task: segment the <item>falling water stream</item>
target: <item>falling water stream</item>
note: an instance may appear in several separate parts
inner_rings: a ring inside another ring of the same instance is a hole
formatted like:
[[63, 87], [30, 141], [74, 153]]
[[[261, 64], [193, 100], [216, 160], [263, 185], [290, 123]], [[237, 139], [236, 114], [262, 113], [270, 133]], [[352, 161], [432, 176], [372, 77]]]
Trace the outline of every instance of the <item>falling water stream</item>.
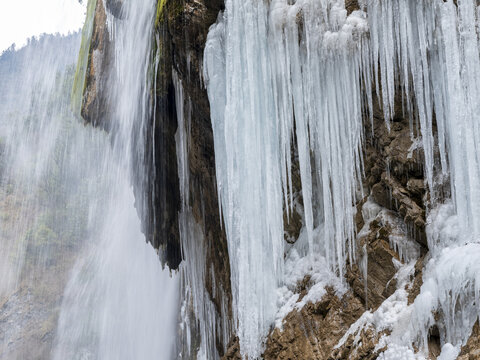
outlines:
[[[109, 189], [104, 203], [106, 215], [97, 234], [85, 256], [77, 263], [65, 292], [58, 326], [55, 359], [80, 358], [86, 354], [91, 357], [101, 359], [171, 359], [175, 337], [175, 328], [177, 309], [177, 278], [171, 278], [168, 270], [163, 270], [157, 255], [145, 241], [136, 209], [131, 183], [131, 163], [133, 144], [134, 128], [141, 127], [149, 113], [148, 104], [149, 84], [147, 75], [155, 2], [150, 0], [127, 2], [122, 10], [125, 15], [119, 20], [109, 16], [109, 32], [114, 35], [114, 74], [112, 83], [107, 84], [114, 111], [108, 120], [115, 124], [116, 131], [113, 135], [113, 146], [100, 154], [103, 166], [101, 176]], [[143, 139], [135, 139], [137, 143], [143, 151]]]
[[[126, 2], [122, 19], [109, 18], [110, 35], [115, 37], [114, 76], [109, 84], [109, 97], [115, 110], [106, 120], [115, 124], [115, 131], [110, 133], [84, 125], [71, 111], [70, 96], [80, 43], [79, 33], [67, 37], [45, 36], [28, 44], [24, 49], [3, 54], [0, 70], [8, 91], [0, 98], [2, 161], [0, 205], [2, 209], [0, 255], [0, 297], [8, 299], [1, 309], [6, 323], [1, 325], [0, 358], [107, 359], [171, 359], [175, 341], [178, 306], [178, 280], [167, 268], [163, 269], [156, 251], [145, 241], [135, 203], [131, 178], [134, 128], [140, 128], [148, 115], [148, 66], [155, 1]], [[46, 347], [30, 348], [20, 341], [31, 336], [49, 340]], [[136, 138], [135, 142], [141, 149], [143, 140]], [[30, 303], [38, 304], [38, 310], [32, 309]]]

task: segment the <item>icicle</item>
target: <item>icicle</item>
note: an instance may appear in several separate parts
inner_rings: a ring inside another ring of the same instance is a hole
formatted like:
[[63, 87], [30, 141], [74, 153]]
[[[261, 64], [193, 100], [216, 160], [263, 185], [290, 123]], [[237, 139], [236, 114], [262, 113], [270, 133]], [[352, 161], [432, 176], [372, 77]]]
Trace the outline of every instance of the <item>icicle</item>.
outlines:
[[[285, 0], [275, 0], [269, 5], [262, 2], [229, 0], [224, 13], [210, 30], [205, 50], [204, 75], [210, 101], [215, 144], [217, 178], [220, 200], [226, 227], [231, 265], [235, 317], [242, 355], [253, 359], [261, 355], [261, 338], [266, 335], [275, 315], [275, 290], [283, 281], [283, 209], [292, 206], [291, 157], [294, 135], [299, 158], [305, 224], [309, 247], [309, 256], [313, 257], [315, 245], [319, 245], [333, 271], [337, 271], [342, 280], [347, 257], [354, 261], [354, 197], [361, 173], [362, 116], [366, 105], [371, 104], [371, 96], [362, 94], [363, 82], [370, 90], [371, 76], [368, 53], [360, 47], [367, 25], [364, 12], [358, 11], [348, 17], [342, 1], [320, 2], [304, 0], [291, 5]], [[326, 229], [315, 236], [314, 228], [323, 223]], [[313, 194], [319, 194], [318, 205]]]
[[[180, 267], [183, 294], [182, 327], [183, 340], [181, 358], [190, 358], [191, 354], [191, 329], [198, 329], [200, 336], [200, 344], [198, 349], [193, 349], [198, 359], [220, 359], [216, 346], [217, 337], [222, 341], [225, 349], [229, 340], [226, 333], [219, 332], [219, 327], [227, 333], [229, 328], [226, 304], [222, 304], [220, 315], [216, 310], [207, 289], [206, 282], [207, 276], [211, 276], [214, 285], [213, 271], [207, 271], [206, 257], [207, 247], [204, 240], [204, 234], [200, 225], [196, 223], [190, 205], [190, 170], [188, 166], [188, 160], [190, 119], [191, 115], [188, 106], [185, 112], [185, 105], [189, 100], [184, 97], [183, 84], [175, 70], [171, 70], [175, 89], [175, 97], [178, 128], [175, 137], [181, 200], [181, 210], [179, 214], [179, 226], [182, 248], [182, 255], [185, 260]], [[217, 289], [213, 286], [212, 293], [221, 292], [220, 296], [221, 300], [226, 298], [221, 287]], [[225, 321], [220, 327], [219, 321]], [[193, 311], [194, 318], [190, 315]]]
[[[477, 6], [475, 0], [464, 0], [455, 4], [451, 1], [429, 0], [425, 1], [403, 0], [369, 1], [367, 7], [372, 43], [372, 60], [377, 67], [374, 72], [381, 74], [381, 92], [387, 123], [392, 115], [392, 84], [400, 77], [408, 112], [417, 111], [416, 119], [419, 123], [425, 159], [425, 176], [430, 190], [432, 210], [429, 215], [427, 231], [431, 259], [427, 267], [421, 292], [414, 304], [415, 321], [411, 325], [426, 350], [428, 330], [435, 322], [431, 311], [438, 310], [442, 317], [439, 327], [445, 350], [441, 355], [454, 354], [460, 343], [464, 342], [479, 313], [478, 300], [478, 278], [480, 271], [475, 265], [474, 254], [478, 253], [477, 244], [480, 240], [480, 162], [478, 158], [480, 138], [479, 125], [480, 65]], [[439, 205], [439, 199], [435, 198], [436, 173], [441, 173], [440, 182], [446, 173], [450, 175], [453, 204]], [[441, 170], [434, 167], [434, 146], [438, 146]], [[394, 36], [385, 42], [385, 35], [393, 32]], [[434, 119], [436, 123], [436, 133], [434, 133]], [[439, 142], [434, 144], [435, 134]]]

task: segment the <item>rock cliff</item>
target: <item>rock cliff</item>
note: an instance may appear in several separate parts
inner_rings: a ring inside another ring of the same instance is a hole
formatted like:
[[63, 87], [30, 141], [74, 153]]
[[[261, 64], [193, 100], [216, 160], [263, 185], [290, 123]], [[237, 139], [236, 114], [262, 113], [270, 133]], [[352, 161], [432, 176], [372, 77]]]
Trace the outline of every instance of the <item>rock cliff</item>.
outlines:
[[[178, 130], [174, 78], [174, 73], [182, 84], [184, 96], [182, 105], [188, 113], [189, 127], [187, 134], [189, 183], [188, 188], [191, 211], [196, 222], [202, 230], [206, 250], [204, 262], [205, 266], [205, 286], [219, 314], [226, 305], [227, 323], [231, 317], [231, 301], [229, 261], [226, 240], [220, 219], [216, 186], [214, 149], [207, 94], [202, 82], [202, 68], [203, 50], [209, 27], [216, 19], [223, 6], [223, 0], [207, 1], [159, 0], [157, 6], [151, 61], [152, 70], [151, 97], [152, 108], [149, 121], [143, 130], [146, 141], [137, 151], [144, 154], [144, 159], [137, 158], [133, 172], [135, 180], [136, 205], [143, 222], [144, 231], [149, 242], [160, 251], [163, 262], [173, 269], [177, 269], [182, 259], [181, 242], [179, 226], [179, 213], [181, 205], [175, 136]], [[91, 37], [81, 113], [85, 121], [110, 131], [115, 131], [110, 122], [108, 96], [105, 87], [113, 73], [112, 68], [112, 47], [106, 22], [106, 11], [117, 18], [122, 16], [121, 1], [106, 1], [106, 10], [103, 1], [98, 1], [95, 8], [93, 29]], [[224, 353], [224, 339], [216, 338], [216, 346], [220, 355]], [[215, 276], [210, 276], [212, 269]]]
[[[426, 207], [431, 196], [425, 186], [422, 150], [416, 128], [409, 121], [411, 115], [403, 112], [401, 98], [396, 99], [394, 119], [389, 130], [374, 94], [373, 114], [365, 114], [364, 123], [365, 138], [363, 153], [364, 163], [363, 196], [358, 196], [356, 223], [358, 235], [356, 252], [358, 261], [347, 265], [346, 282], [350, 288], [340, 297], [331, 288], [319, 302], [306, 304], [301, 310], [294, 310], [284, 318], [283, 329], [273, 328], [266, 342], [264, 359], [375, 359], [386, 348], [378, 341], [388, 332], [370, 327], [348, 332], [367, 311], [374, 312], [398, 289], [404, 287], [410, 304], [418, 294], [422, 281], [423, 259], [429, 250], [426, 238]], [[175, 270], [182, 260], [182, 241], [179, 229], [180, 194], [175, 135], [178, 129], [176, 101], [181, 101], [189, 119], [187, 135], [190, 207], [195, 221], [202, 229], [206, 249], [205, 272], [205, 286], [219, 315], [224, 303], [229, 310], [222, 316], [232, 318], [229, 262], [227, 244], [219, 213], [215, 173], [215, 157], [208, 98], [202, 81], [202, 58], [208, 30], [224, 6], [222, 0], [159, 0], [155, 20], [155, 36], [153, 40], [152, 61], [155, 76], [152, 80], [152, 114], [146, 129], [145, 159], [135, 172], [146, 171], [147, 176], [138, 177], [137, 182], [147, 179], [145, 184], [136, 183], [137, 204], [143, 220], [145, 234], [154, 247], [163, 249], [164, 262]], [[95, 12], [83, 98], [82, 116], [88, 122], [112, 131], [108, 118], [109, 106], [103, 87], [111, 73], [111, 45], [106, 24], [106, 10], [113, 16], [121, 17], [121, 1], [107, 1], [107, 10], [99, 0]], [[240, 359], [238, 343], [232, 334], [228, 339], [215, 339], [218, 355], [226, 359]], [[292, 244], [298, 238], [303, 222], [301, 215], [294, 212], [285, 223], [285, 241]], [[478, 322], [470, 339], [462, 351], [460, 359], [474, 359], [478, 351]], [[438, 330], [432, 329], [429, 340], [432, 359], [439, 355]], [[416, 264], [403, 283], [399, 277], [399, 268], [412, 260]], [[293, 164], [293, 185], [299, 201], [300, 186], [298, 165]], [[299, 302], [310, 288], [309, 278], [298, 286]], [[179, 77], [184, 97], [176, 100], [174, 77]], [[357, 1], [346, 1], [348, 12], [358, 9]], [[448, 197], [445, 186], [438, 189], [437, 197]], [[224, 349], [225, 341], [231, 343]]]

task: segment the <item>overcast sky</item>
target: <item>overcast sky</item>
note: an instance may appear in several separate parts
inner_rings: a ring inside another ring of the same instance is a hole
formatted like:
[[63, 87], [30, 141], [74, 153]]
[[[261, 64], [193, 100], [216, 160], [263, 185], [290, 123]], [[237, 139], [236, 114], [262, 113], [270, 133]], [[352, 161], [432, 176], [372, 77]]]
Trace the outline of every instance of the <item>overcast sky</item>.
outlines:
[[44, 33], [54, 33], [58, 32], [64, 34], [78, 30], [83, 26], [87, 0], [83, 0], [83, 4], [79, 4], [79, 0], [0, 0], [0, 53], [14, 43], [19, 47], [25, 45], [27, 38]]

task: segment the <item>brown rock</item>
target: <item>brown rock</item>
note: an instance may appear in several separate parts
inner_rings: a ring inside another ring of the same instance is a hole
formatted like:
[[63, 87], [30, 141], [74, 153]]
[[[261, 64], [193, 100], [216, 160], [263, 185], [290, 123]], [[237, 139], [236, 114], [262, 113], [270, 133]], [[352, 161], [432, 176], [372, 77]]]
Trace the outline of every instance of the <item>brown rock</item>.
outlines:
[[345, 3], [345, 7], [347, 10], [347, 14], [349, 14], [356, 10], [359, 10], [360, 8], [358, 4], [358, 0], [346, 0]]
[[462, 348], [458, 360], [475, 360], [480, 359], [480, 327], [478, 319], [473, 327], [472, 332], [466, 344]]
[[365, 303], [367, 303], [367, 307], [375, 310], [388, 297], [396, 290], [396, 283], [393, 278], [396, 273], [396, 270], [392, 260], [394, 258], [398, 258], [398, 256], [394, 251], [390, 249], [388, 242], [382, 239], [378, 239], [371, 244], [367, 245], [368, 260], [367, 283], [366, 288], [367, 292], [365, 295], [365, 280], [362, 272], [357, 264], [347, 268], [346, 278], [355, 294]]
[[380, 353], [386, 350], [386, 348], [379, 349], [377, 352], [375, 348], [380, 338], [385, 332], [378, 333], [371, 328], [361, 329], [359, 335], [355, 334], [348, 337], [348, 338], [342, 346], [333, 350], [328, 360], [372, 360], [377, 358]]
[[421, 288], [423, 284], [423, 270], [425, 255], [422, 255], [417, 261], [415, 265], [414, 275], [414, 279], [412, 283], [412, 284], [408, 290], [408, 305], [412, 304], [417, 296], [419, 295]]
[[285, 318], [283, 330], [274, 329], [267, 340], [264, 356], [265, 360], [274, 359], [328, 359], [334, 347], [351, 325], [360, 317], [364, 310], [361, 301], [348, 291], [340, 300], [332, 289], [328, 289], [327, 293], [321, 301], [316, 304], [308, 303], [299, 311], [294, 311]]
[[423, 176], [423, 150], [414, 146], [408, 118], [402, 115], [401, 98], [396, 97], [395, 102], [395, 118], [388, 130], [381, 110], [375, 98], [374, 103], [373, 123], [365, 122], [366, 141], [365, 146], [365, 184], [370, 190], [371, 195], [377, 203], [400, 214], [410, 230], [411, 236], [426, 248], [427, 244], [425, 230], [425, 209], [424, 200], [426, 193]]
[[107, 94], [105, 90], [108, 81], [111, 74], [111, 50], [112, 44], [110, 43], [108, 30], [106, 22], [106, 13], [102, 0], [96, 2], [93, 30], [89, 51], [84, 93], [81, 115], [84, 120], [92, 125], [101, 127], [105, 129], [109, 129], [110, 125], [107, 114], [109, 113]]
[[[220, 219], [216, 183], [214, 146], [208, 98], [202, 77], [203, 51], [209, 28], [217, 18], [219, 11], [223, 9], [223, 0], [206, 1], [202, 0], [171, 0], [166, 3], [163, 13], [157, 23], [156, 28], [158, 42], [156, 46], [161, 57], [157, 77], [157, 103], [163, 103], [165, 107], [157, 110], [157, 122], [160, 117], [164, 123], [171, 123], [172, 127], [165, 135], [165, 139], [174, 139], [176, 128], [175, 94], [173, 84], [172, 69], [176, 72], [182, 84], [184, 95], [184, 106], [189, 128], [187, 132], [188, 156], [187, 163], [190, 173], [189, 181], [190, 206], [195, 220], [203, 232], [205, 252], [205, 286], [218, 313], [221, 314], [224, 303], [227, 309], [227, 325], [232, 318], [231, 305], [230, 270], [226, 238]], [[230, 344], [235, 343], [230, 339], [222, 339], [223, 333], [230, 337], [231, 327], [216, 333], [216, 347], [221, 357], [228, 348], [230, 354], [236, 353], [230, 346], [225, 350], [222, 343], [230, 340]], [[176, 159], [176, 150], [173, 145], [159, 156]], [[173, 173], [169, 178], [178, 183], [178, 179]], [[161, 163], [157, 169], [162, 171]], [[159, 127], [166, 127], [160, 123]]]
[[[390, 248], [389, 238], [393, 230], [392, 226], [388, 222], [382, 223], [380, 214], [378, 217], [370, 222], [369, 231], [361, 238], [357, 240], [357, 263], [347, 267], [346, 278], [352, 289], [357, 296], [362, 299], [369, 309], [377, 309], [383, 301], [395, 292], [397, 284], [394, 278], [397, 271], [393, 259], [400, 261], [399, 255], [394, 250]], [[367, 256], [367, 278], [365, 283], [364, 272], [366, 270], [361, 268], [364, 264], [365, 249]]]
[[230, 342], [227, 348], [227, 350], [225, 354], [222, 358], [222, 360], [242, 360], [242, 358], [240, 352], [239, 340], [238, 337], [234, 337]]

